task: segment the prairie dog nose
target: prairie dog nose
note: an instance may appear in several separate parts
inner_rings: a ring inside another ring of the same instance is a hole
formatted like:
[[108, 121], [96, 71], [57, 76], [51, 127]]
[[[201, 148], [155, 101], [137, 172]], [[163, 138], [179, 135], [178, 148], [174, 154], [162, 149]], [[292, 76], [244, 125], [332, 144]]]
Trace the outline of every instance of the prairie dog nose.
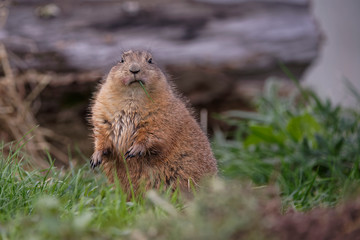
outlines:
[[129, 71], [134, 74], [138, 73], [139, 71], [140, 73], [140, 65], [136, 63], [132, 63], [129, 68]]

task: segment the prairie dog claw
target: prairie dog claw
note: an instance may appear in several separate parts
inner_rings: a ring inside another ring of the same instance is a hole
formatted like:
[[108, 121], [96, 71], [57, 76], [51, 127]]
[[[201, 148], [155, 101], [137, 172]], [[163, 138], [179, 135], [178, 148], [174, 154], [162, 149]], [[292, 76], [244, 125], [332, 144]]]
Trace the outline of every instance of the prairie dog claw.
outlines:
[[128, 151], [124, 154], [125, 160], [138, 156], [143, 156], [145, 154], [146, 150], [145, 146], [141, 144], [134, 144], [134, 145], [130, 147]]

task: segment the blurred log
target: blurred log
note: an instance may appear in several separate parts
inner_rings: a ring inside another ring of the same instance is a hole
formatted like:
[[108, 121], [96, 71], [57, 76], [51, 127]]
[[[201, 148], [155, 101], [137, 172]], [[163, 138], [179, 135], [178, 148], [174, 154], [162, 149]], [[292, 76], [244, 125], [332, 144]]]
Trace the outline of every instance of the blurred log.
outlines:
[[163, 0], [149, 1], [57, 1], [53, 4], [44, 4], [48, 1], [31, 0], [16, 0], [11, 8], [6, 28], [0, 35], [8, 48], [22, 59], [16, 62], [20, 68], [35, 68], [41, 70], [65, 71], [102, 69], [118, 59], [122, 50], [130, 48], [150, 48], [161, 62], [172, 65], [194, 64], [226, 67], [249, 72], [257, 70], [273, 68], [278, 60], [289, 63], [309, 64], [318, 54], [319, 33], [309, 10], [309, 1], [302, 0], [281, 1], [277, 0], [227, 1], [214, 0], [184, 1], [167, 1]]
[[159, 0], [151, 1], [87, 1], [83, 0], [71, 1], [55, 1], [51, 4], [41, 0], [16, 0], [11, 8], [6, 28], [0, 33], [0, 37], [12, 54], [12, 64], [19, 69], [33, 68], [41, 71], [74, 72], [97, 71], [93, 79], [87, 79], [93, 81], [119, 58], [121, 51], [131, 48], [151, 49], [157, 61], [164, 64], [168, 72], [173, 76], [180, 90], [189, 96], [195, 105], [206, 106], [226, 96], [237, 101], [243, 92], [247, 92], [247, 86], [240, 80], [262, 81], [270, 75], [282, 75], [277, 66], [278, 61], [284, 62], [299, 78], [317, 56], [320, 35], [309, 9], [309, 0], [293, 0], [287, 1], [275, 0], [259, 1], [208, 0], [188, 1], [184, 0], [172, 1]]
[[[122, 50], [133, 48], [150, 49], [154, 54], [157, 61], [164, 64], [169, 73], [174, 76], [180, 90], [190, 97], [196, 105], [207, 105], [224, 96], [231, 96], [237, 101], [237, 96], [245, 90], [235, 91], [243, 85], [240, 80], [263, 80], [270, 75], [281, 75], [277, 65], [278, 61], [284, 62], [299, 77], [317, 56], [320, 35], [310, 11], [308, 0], [269, 0], [265, 1], [255, 0], [236, 1], [232, 0], [206, 0], [190, 1], [186, 0], [170, 1], [161, 0], [149, 1], [94, 1], [87, 0], [65, 1], [55, 1], [51, 4], [41, 0], [16, 0], [11, 8], [6, 28], [0, 33], [0, 37], [12, 54], [12, 63], [19, 69], [33, 68], [41, 71], [72, 72], [99, 71], [92, 80], [97, 79], [99, 74], [118, 60]], [[207, 69], [214, 73], [217, 78], [211, 77]]]

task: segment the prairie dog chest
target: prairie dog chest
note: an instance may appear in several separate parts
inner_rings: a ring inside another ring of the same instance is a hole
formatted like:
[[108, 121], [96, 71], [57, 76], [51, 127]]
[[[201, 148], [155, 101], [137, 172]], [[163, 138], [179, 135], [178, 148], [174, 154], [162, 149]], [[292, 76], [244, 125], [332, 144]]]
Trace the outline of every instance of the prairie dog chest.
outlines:
[[110, 138], [113, 144], [113, 147], [119, 151], [119, 153], [124, 154], [131, 145], [134, 140], [137, 131], [140, 125], [140, 119], [141, 121], [140, 115], [135, 112], [126, 112], [123, 110], [113, 115], [115, 116], [113, 118], [109, 123], [110, 131]]

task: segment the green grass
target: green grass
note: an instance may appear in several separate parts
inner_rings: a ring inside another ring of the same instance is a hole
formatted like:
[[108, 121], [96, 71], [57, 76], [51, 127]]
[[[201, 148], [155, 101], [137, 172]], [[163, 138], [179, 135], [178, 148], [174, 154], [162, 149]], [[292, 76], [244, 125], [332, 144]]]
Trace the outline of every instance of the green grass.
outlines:
[[88, 164], [78, 168], [72, 167], [68, 170], [58, 169], [52, 165], [49, 169], [31, 171], [21, 146], [15, 146], [14, 151], [7, 155], [0, 150], [0, 239], [238, 239], [239, 235], [246, 239], [270, 239], [266, 232], [268, 223], [262, 214], [265, 205], [269, 200], [269, 194], [256, 190], [262, 186], [275, 186], [279, 191], [271, 195], [273, 200], [277, 194], [282, 201], [282, 208], [292, 208], [302, 211], [318, 206], [334, 206], [359, 184], [360, 174], [360, 116], [357, 111], [344, 109], [319, 99], [316, 95], [301, 88], [302, 97], [279, 97], [276, 84], [269, 82], [262, 97], [258, 100], [256, 113], [233, 111], [221, 116], [223, 120], [234, 126], [236, 130], [230, 133], [216, 132], [213, 145], [223, 180], [218, 180], [206, 185], [191, 199], [186, 200], [177, 194], [151, 192], [144, 198], [137, 198], [130, 202], [117, 184], [113, 185], [108, 183], [103, 175], [92, 171]]
[[237, 130], [231, 134], [232, 140], [228, 140], [229, 137], [218, 131], [216, 135], [214, 149], [221, 166], [222, 172], [225, 177], [232, 178], [250, 179], [258, 185], [279, 184], [285, 208], [291, 206], [299, 210], [306, 210], [320, 205], [333, 206], [348, 193], [349, 189], [358, 184], [360, 179], [360, 116], [358, 112], [332, 105], [329, 101], [320, 100], [314, 93], [301, 89], [302, 97], [279, 97], [276, 83], [270, 81], [267, 85], [264, 94], [257, 102], [258, 113], [252, 113], [237, 111], [228, 112], [223, 118], [230, 124], [236, 126]]
[[[127, 238], [138, 216], [150, 210], [156, 215], [160, 216], [166, 214], [166, 209], [153, 203], [145, 198], [133, 197], [131, 202], [127, 201], [127, 197], [118, 184], [113, 185], [108, 183], [106, 179], [102, 174], [96, 173], [87, 164], [80, 168], [66, 170], [58, 169], [51, 165], [50, 169], [38, 170], [24, 170], [32, 167], [25, 159], [20, 147], [6, 155], [0, 152], [0, 239], [26, 239], [30, 236], [34, 239], [102, 239]], [[174, 208], [182, 208], [177, 194], [171, 195], [166, 191], [162, 193], [163, 197], [157, 196]]]
[[[141, 200], [131, 203], [126, 202], [126, 195], [122, 193], [119, 187], [109, 185], [104, 177], [97, 175], [86, 165], [81, 168], [68, 171], [59, 170], [52, 166], [48, 169], [28, 171], [25, 170], [26, 164], [20, 157], [22, 151], [18, 151], [7, 156], [1, 156], [0, 167], [0, 223], [5, 224], [6, 234], [2, 231], [2, 235], [14, 239], [21, 239], [28, 234], [35, 236], [39, 233], [41, 237], [55, 238], [56, 236], [68, 239], [73, 239], [67, 234], [98, 234], [102, 236], [114, 236], [123, 234], [116, 229], [121, 229], [132, 224], [136, 216], [143, 211]], [[98, 229], [106, 229], [105, 233]], [[73, 235], [75, 240], [77, 235]]]

